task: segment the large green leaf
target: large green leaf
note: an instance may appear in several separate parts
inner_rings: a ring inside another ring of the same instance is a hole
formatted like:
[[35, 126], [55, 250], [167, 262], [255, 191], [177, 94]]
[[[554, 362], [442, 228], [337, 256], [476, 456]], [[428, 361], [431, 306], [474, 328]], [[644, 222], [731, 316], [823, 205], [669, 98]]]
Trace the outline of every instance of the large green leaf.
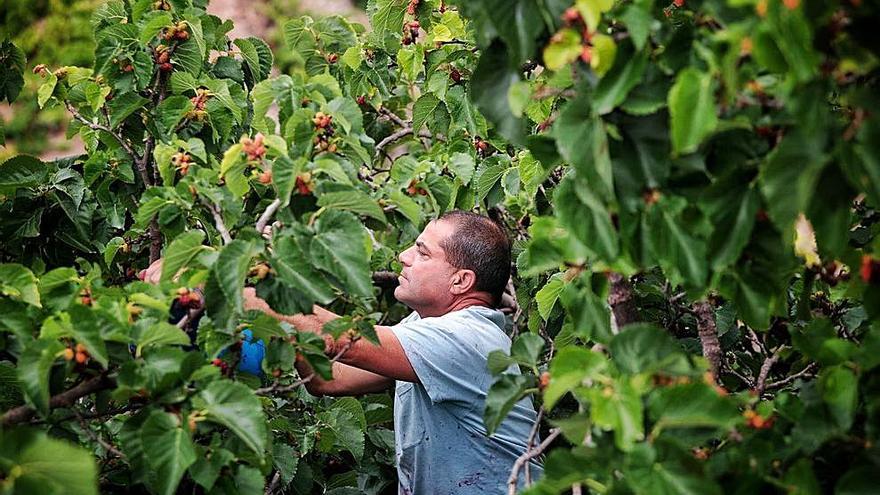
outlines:
[[72, 337], [79, 343], [85, 346], [91, 357], [104, 367], [108, 367], [109, 357], [104, 339], [106, 337], [102, 334], [100, 324], [97, 319], [94, 312], [87, 307], [82, 305], [72, 305], [69, 310], [70, 316], [70, 325]]
[[110, 128], [114, 129], [119, 126], [122, 122], [132, 114], [140, 109], [150, 101], [140, 96], [136, 93], [132, 92], [125, 92], [114, 98], [107, 104], [110, 114]]
[[819, 378], [819, 385], [822, 393], [822, 397], [838, 426], [844, 431], [848, 430], [852, 424], [858, 403], [858, 379], [851, 369], [840, 365], [823, 369]]
[[202, 245], [205, 237], [204, 232], [200, 230], [192, 230], [184, 233], [177, 237], [168, 247], [165, 252], [162, 265], [161, 280], [163, 282], [172, 280], [182, 268], [186, 268], [193, 258], [205, 249]]
[[0, 164], [0, 190], [11, 189], [22, 187], [33, 187], [45, 181], [48, 176], [49, 167], [37, 158], [27, 155], [16, 155]]
[[596, 425], [607, 430], [613, 430], [615, 445], [620, 449], [626, 452], [632, 450], [636, 442], [644, 438], [644, 425], [642, 400], [638, 391], [628, 379], [623, 377], [602, 388], [590, 388], [587, 394], [590, 398], [590, 408], [591, 418]]
[[266, 448], [267, 434], [266, 419], [259, 399], [250, 388], [240, 383], [222, 380], [212, 382], [199, 395], [201, 406], [209, 420], [219, 423], [232, 431], [250, 448], [258, 455], [262, 455]]
[[506, 417], [515, 404], [524, 396], [526, 390], [532, 381], [527, 376], [523, 375], [504, 374], [495, 381], [489, 390], [485, 401], [484, 422], [488, 434], [492, 435]]
[[578, 180], [568, 175], [556, 189], [554, 196], [554, 201], [557, 208], [556, 212], [561, 224], [567, 228], [574, 236], [580, 242], [600, 258], [610, 263], [616, 259], [619, 251], [619, 241], [617, 232], [611, 220], [611, 214], [598, 198]]
[[668, 373], [679, 373], [686, 372], [690, 369], [681, 348], [671, 336], [656, 326], [649, 324], [635, 324], [626, 326], [612, 340], [609, 347], [613, 361], [620, 371], [631, 374], [650, 372], [661, 369]]
[[595, 378], [607, 371], [608, 361], [603, 354], [591, 351], [582, 347], [566, 346], [561, 348], [550, 363], [550, 382], [544, 390], [544, 407], [551, 410], [562, 396], [577, 387], [583, 386], [586, 379]]
[[371, 273], [369, 269], [369, 259], [364, 243], [366, 233], [360, 222], [351, 213], [334, 210], [328, 210], [320, 216], [315, 225], [316, 234], [311, 241], [309, 249], [314, 265], [318, 268], [336, 277], [352, 294], [364, 297], [372, 297]]
[[736, 404], [731, 399], [721, 396], [710, 386], [703, 382], [694, 382], [689, 384], [667, 387], [656, 390], [649, 403], [649, 408], [652, 418], [655, 422], [654, 431], [656, 435], [661, 429], [676, 428], [709, 427], [724, 429], [732, 428], [742, 419]]
[[581, 96], [571, 101], [563, 108], [553, 126], [553, 132], [559, 152], [566, 161], [572, 165], [583, 180], [582, 185], [587, 187], [599, 198], [609, 198], [613, 190], [611, 164], [605, 130], [602, 122], [591, 109], [591, 98], [584, 92]]
[[596, 88], [593, 103], [598, 114], [603, 115], [608, 113], [625, 101], [630, 91], [641, 82], [648, 60], [648, 52], [642, 49], [635, 53], [631, 44], [626, 43], [615, 58], [615, 63], [609, 72], [603, 76]]
[[688, 288], [701, 289], [706, 284], [708, 275], [708, 265], [705, 241], [690, 234], [689, 229], [682, 223], [680, 210], [683, 206], [682, 201], [662, 200], [658, 204], [654, 205], [648, 213], [649, 224], [648, 231], [652, 253], [659, 261], [667, 277], [675, 284], [685, 284]]
[[350, 211], [354, 213], [367, 216], [385, 223], [387, 220], [383, 211], [376, 201], [367, 194], [355, 188], [347, 188], [343, 190], [328, 192], [321, 194], [318, 199], [318, 206]]
[[185, 430], [181, 428], [180, 421], [176, 416], [161, 410], [154, 410], [146, 420], [141, 429], [141, 442], [144, 454], [155, 475], [151, 477], [150, 484], [156, 493], [163, 495], [171, 495], [175, 493], [182, 477], [190, 465], [196, 461], [196, 455], [191, 439]]
[[18, 362], [18, 378], [26, 398], [31, 405], [44, 416], [49, 413], [49, 372], [53, 364], [65, 346], [56, 340], [46, 340], [40, 339], [29, 342], [22, 352]]
[[231, 242], [222, 249], [212, 268], [211, 272], [220, 289], [227, 300], [236, 311], [241, 311], [243, 306], [243, 294], [244, 282], [253, 258], [261, 251], [255, 242], [236, 239]]
[[291, 236], [284, 236], [277, 239], [272, 261], [272, 266], [276, 271], [280, 280], [307, 296], [313, 301], [322, 304], [328, 304], [334, 297], [333, 289], [309, 262], [297, 239]]
[[38, 288], [38, 280], [30, 270], [22, 265], [15, 263], [0, 264], [0, 294], [32, 305], [41, 308], [40, 295]]
[[48, 437], [43, 433], [20, 428], [0, 432], [0, 458], [5, 476], [4, 489], [5, 493], [21, 494], [30, 493], [84, 495], [98, 495], [97, 468], [94, 457], [91, 453], [68, 442]]
[[26, 66], [26, 58], [24, 52], [17, 46], [7, 39], [4, 39], [0, 45], [0, 67], [4, 67], [4, 71], [0, 71], [0, 101], [6, 100], [9, 104], [16, 99], [24, 84], [23, 74]]
[[669, 93], [668, 102], [670, 113], [670, 132], [674, 154], [685, 154], [695, 151], [705, 138], [715, 129], [717, 122], [716, 108], [714, 98], [714, 86], [711, 74], [700, 72], [697, 68], [689, 67], [679, 73], [674, 84]]
[[510, 86], [520, 80], [518, 72], [510, 67], [507, 48], [501, 43], [497, 41], [484, 49], [477, 66], [472, 76], [469, 88], [471, 101], [475, 104], [482, 114], [495, 125], [499, 133], [514, 144], [521, 144], [524, 138], [525, 130], [525, 119], [517, 118], [513, 113], [509, 105], [508, 96]]

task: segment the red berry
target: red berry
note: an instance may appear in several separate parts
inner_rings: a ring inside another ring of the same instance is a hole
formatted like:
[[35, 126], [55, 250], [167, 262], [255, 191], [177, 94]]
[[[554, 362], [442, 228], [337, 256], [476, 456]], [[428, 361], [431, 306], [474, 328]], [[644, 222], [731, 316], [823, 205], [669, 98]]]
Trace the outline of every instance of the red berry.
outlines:
[[685, 2], [685, 0], [673, 0], [673, 5], [674, 3], [675, 7], [680, 8], [684, 6]]
[[162, 70], [164, 72], [169, 72], [173, 70], [173, 67], [171, 63], [170, 63], [167, 62], [160, 65], [160, 70]]
[[362, 106], [366, 104], [366, 99], [364, 95], [361, 95], [357, 97], [357, 103]]
[[219, 358], [214, 358], [211, 363], [213, 366], [222, 367], [225, 363]]

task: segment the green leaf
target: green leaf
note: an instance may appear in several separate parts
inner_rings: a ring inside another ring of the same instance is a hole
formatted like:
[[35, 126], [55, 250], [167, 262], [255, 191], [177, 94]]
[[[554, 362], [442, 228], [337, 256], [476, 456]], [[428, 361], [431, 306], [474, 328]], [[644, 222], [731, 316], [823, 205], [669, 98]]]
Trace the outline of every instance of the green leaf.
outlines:
[[515, 404], [525, 395], [525, 391], [529, 386], [530, 381], [528, 377], [521, 375], [504, 374], [497, 380], [493, 384], [488, 391], [485, 402], [484, 421], [487, 430], [487, 434], [491, 436], [506, 417]]
[[610, 385], [603, 388], [593, 388], [589, 390], [591, 418], [596, 425], [607, 430], [613, 430], [614, 434], [615, 445], [624, 452], [631, 451], [636, 442], [644, 438], [644, 425], [642, 400], [636, 388], [626, 379], [622, 377]]
[[285, 207], [289, 204], [291, 195], [295, 185], [297, 175], [301, 172], [307, 162], [306, 158], [300, 158], [296, 160], [292, 160], [288, 157], [283, 155], [276, 158], [272, 166], [272, 179], [277, 191], [277, 197], [282, 201], [281, 208]]
[[604, 126], [601, 119], [597, 117], [591, 109], [590, 95], [585, 94], [569, 102], [562, 110], [553, 127], [553, 135], [556, 140], [558, 150], [565, 160], [575, 167], [580, 177], [584, 179], [583, 184], [599, 198], [609, 198], [613, 190], [611, 162], [608, 153], [608, 146]]
[[421, 130], [425, 124], [433, 114], [434, 112], [442, 103], [434, 94], [428, 93], [422, 95], [415, 103], [413, 106], [412, 115], [412, 127], [415, 133]]
[[332, 287], [325, 281], [324, 277], [313, 268], [296, 238], [289, 236], [284, 236], [276, 239], [275, 250], [271, 264], [276, 271], [280, 280], [304, 294], [312, 301], [322, 304], [327, 304], [333, 300], [334, 294]]
[[192, 230], [179, 235], [165, 250], [160, 281], [162, 282], [171, 281], [178, 273], [181, 269], [186, 268], [189, 263], [201, 252], [205, 249], [202, 245], [205, 235], [203, 231], [199, 230]]
[[395, 32], [399, 31], [402, 25], [407, 4], [409, 0], [369, 0], [367, 10], [372, 28], [376, 32]]
[[611, 213], [594, 194], [582, 184], [568, 175], [557, 188], [554, 193], [554, 202], [559, 220], [561, 225], [567, 228], [576, 239], [599, 257], [607, 262], [612, 262], [617, 258], [619, 250], [619, 241], [618, 234], [611, 220]]
[[53, 364], [64, 347], [61, 343], [55, 340], [40, 340], [32, 340], [23, 350], [18, 362], [18, 378], [27, 401], [43, 416], [47, 415], [49, 411], [49, 372]]
[[243, 307], [243, 293], [244, 283], [253, 257], [260, 253], [260, 249], [255, 242], [236, 239], [231, 242], [222, 249], [211, 270], [213, 276], [226, 299], [231, 302], [235, 311], [240, 312]]
[[591, 54], [590, 65], [593, 70], [599, 77], [603, 77], [612, 67], [617, 57], [617, 46], [612, 37], [607, 35], [597, 33], [592, 36], [591, 41], [593, 45]]
[[511, 356], [516, 358], [519, 362], [530, 367], [536, 367], [545, 343], [544, 338], [539, 335], [531, 333], [523, 333], [513, 343], [511, 347]]
[[143, 44], [148, 44], [152, 39], [160, 34], [162, 29], [168, 26], [172, 25], [173, 20], [171, 15], [169, 12], [161, 11], [154, 11], [149, 14], [150, 18], [141, 27], [139, 41]]
[[544, 50], [543, 55], [543, 59], [547, 68], [553, 71], [558, 71], [569, 66], [573, 62], [579, 58], [583, 49], [580, 35], [576, 30], [566, 28], [556, 33]]
[[712, 427], [726, 430], [733, 427], [742, 419], [737, 405], [729, 398], [721, 396], [708, 384], [701, 382], [695, 382], [686, 384], [661, 388], [655, 391], [650, 400], [649, 407], [652, 417], [655, 422], [654, 431], [655, 436], [661, 429], [672, 428]]
[[8, 103], [12, 103], [18, 96], [24, 84], [23, 74], [26, 66], [26, 60], [25, 53], [17, 46], [9, 40], [5, 38], [0, 45], [0, 66], [6, 70], [0, 71], [0, 103], [5, 99]]
[[372, 281], [369, 266], [369, 257], [364, 244], [365, 232], [363, 227], [355, 216], [350, 213], [336, 210], [328, 210], [318, 218], [315, 227], [316, 234], [311, 241], [309, 248], [314, 265], [337, 278], [351, 294], [363, 297], [372, 297]]
[[[4, 482], [4, 489], [10, 493], [61, 493], [73, 495], [98, 495], [97, 469], [95, 459], [91, 453], [68, 442], [48, 437], [43, 433], [20, 428], [0, 432], [0, 456], [3, 460], [7, 476]], [[8, 476], [11, 471], [19, 475]]]
[[136, 354], [140, 355], [143, 349], [155, 345], [190, 345], [190, 338], [184, 331], [177, 327], [166, 322], [159, 322], [147, 328], [146, 328], [136, 340], [137, 345]]
[[651, 372], [661, 369], [668, 373], [680, 373], [687, 372], [690, 368], [680, 346], [671, 336], [656, 326], [649, 324], [633, 324], [625, 327], [612, 339], [609, 348], [614, 363], [621, 372], [631, 374]]
[[608, 362], [603, 354], [594, 352], [582, 347], [566, 346], [561, 348], [550, 363], [550, 382], [544, 390], [544, 405], [547, 410], [551, 410], [562, 396], [577, 387], [583, 386], [585, 380], [599, 377], [607, 371]]
[[629, 33], [637, 50], [641, 51], [645, 45], [650, 31], [650, 27], [652, 20], [648, 5], [643, 2], [637, 2], [628, 6], [621, 15], [621, 19], [626, 26]]
[[[424, 71], [424, 61], [425, 55], [423, 49], [417, 45], [410, 45], [402, 47], [397, 53], [397, 61], [400, 68], [400, 74], [409, 82], [415, 83], [419, 76]], [[416, 126], [414, 129], [418, 129]]]
[[670, 113], [670, 132], [674, 153], [679, 155], [694, 152], [702, 142], [704, 138], [714, 131], [718, 121], [714, 99], [714, 84], [711, 74], [700, 72], [697, 68], [689, 67], [679, 73], [674, 84], [669, 93], [668, 102]]
[[246, 163], [242, 153], [242, 144], [235, 144], [228, 148], [224, 153], [220, 168], [220, 177], [224, 179], [227, 186], [232, 194], [239, 198], [245, 195], [249, 189], [248, 181], [244, 174]]
[[654, 205], [649, 212], [649, 233], [651, 252], [660, 262], [665, 274], [673, 283], [678, 284], [684, 283], [688, 287], [700, 289], [706, 284], [708, 276], [708, 265], [705, 242], [701, 239], [690, 235], [689, 230], [679, 219], [681, 215], [675, 210], [682, 208], [681, 204], [671, 204], [672, 201], [661, 200], [658, 204]]
[[175, 493], [182, 477], [186, 471], [196, 460], [196, 454], [190, 437], [180, 426], [180, 420], [175, 416], [160, 410], [154, 410], [145, 421], [141, 429], [141, 438], [144, 454], [150, 466], [155, 473], [151, 478], [150, 484], [156, 493], [163, 495], [171, 495]]
[[387, 222], [385, 215], [381, 208], [374, 199], [367, 194], [357, 189], [349, 188], [350, 189], [323, 193], [318, 198], [318, 206], [350, 211], [354, 213], [367, 216], [376, 219], [383, 223]]
[[548, 320], [559, 296], [565, 287], [566, 283], [561, 272], [553, 275], [543, 287], [535, 294], [535, 298], [540, 316], [546, 321]]
[[648, 60], [648, 52], [642, 49], [633, 54], [633, 47], [626, 42], [618, 55], [615, 59], [615, 63], [609, 72], [603, 76], [596, 88], [593, 103], [598, 114], [605, 115], [625, 101], [630, 91], [641, 82]]
[[541, 35], [545, 28], [539, 4], [531, 0], [486, 0], [481, 3], [484, 10], [485, 20], [491, 23], [498, 35], [507, 46], [511, 59], [509, 63], [515, 66], [519, 66], [527, 60], [535, 59], [536, 51], [536, 39]]
[[124, 120], [147, 104], [149, 100], [140, 96], [136, 93], [132, 92], [125, 92], [111, 99], [111, 101], [106, 104], [110, 114], [110, 129], [116, 129]]
[[37, 94], [37, 100], [39, 107], [41, 110], [52, 96], [58, 81], [57, 77], [51, 72], [47, 74], [45, 82], [42, 83], [38, 89]]
[[226, 380], [219, 380], [211, 383], [198, 396], [203, 403], [202, 407], [209, 420], [220, 424], [231, 430], [250, 448], [258, 455], [262, 455], [266, 448], [267, 431], [266, 424], [266, 419], [259, 399], [250, 388], [242, 384]]
[[80, 344], [85, 346], [90, 356], [98, 362], [102, 367], [107, 368], [109, 361], [109, 357], [99, 323], [95, 316], [95, 313], [87, 307], [82, 305], [72, 305], [69, 310], [72, 324], [70, 325], [72, 337]]
[[852, 371], [843, 365], [823, 368], [819, 377], [819, 386], [823, 399], [836, 423], [842, 431], [847, 431], [852, 424], [858, 403], [858, 379]]
[[30, 270], [22, 265], [15, 263], [0, 264], [0, 294], [29, 304], [41, 308], [40, 295], [38, 288], [38, 280]]
[[[469, 89], [470, 101], [474, 103], [483, 115], [495, 125], [498, 132], [512, 144], [517, 145], [524, 141], [525, 129], [525, 119], [515, 117], [510, 108], [507, 97], [511, 86], [520, 80], [520, 76], [516, 69], [512, 69], [508, 61], [508, 52], [504, 44], [496, 41], [484, 49], [477, 66], [471, 78]], [[447, 101], [451, 101], [451, 95], [447, 95]], [[450, 113], [456, 115], [455, 110]]]
[[0, 190], [10, 189], [14, 190], [21, 187], [32, 187], [45, 182], [48, 176], [48, 165], [36, 158], [28, 155], [16, 155], [0, 163]]
[[155, 109], [153, 113], [154, 119], [160, 131], [166, 138], [170, 138], [176, 131], [178, 125], [185, 115], [194, 108], [193, 104], [188, 97], [181, 95], [172, 95], [163, 100]]

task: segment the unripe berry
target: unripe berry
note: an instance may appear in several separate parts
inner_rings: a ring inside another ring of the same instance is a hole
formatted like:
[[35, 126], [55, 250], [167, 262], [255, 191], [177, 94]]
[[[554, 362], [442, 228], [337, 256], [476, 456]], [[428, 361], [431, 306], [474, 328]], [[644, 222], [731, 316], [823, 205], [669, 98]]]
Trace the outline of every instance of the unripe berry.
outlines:
[[258, 179], [261, 184], [267, 185], [272, 183], [272, 171], [270, 170], [266, 170], [260, 174], [259, 179]]
[[78, 364], [85, 364], [88, 360], [88, 355], [85, 353], [81, 352], [77, 352], [75, 355], [75, 359]]
[[73, 350], [70, 348], [66, 348], [63, 352], [63, 356], [66, 361], [70, 361], [74, 358], [75, 354]]

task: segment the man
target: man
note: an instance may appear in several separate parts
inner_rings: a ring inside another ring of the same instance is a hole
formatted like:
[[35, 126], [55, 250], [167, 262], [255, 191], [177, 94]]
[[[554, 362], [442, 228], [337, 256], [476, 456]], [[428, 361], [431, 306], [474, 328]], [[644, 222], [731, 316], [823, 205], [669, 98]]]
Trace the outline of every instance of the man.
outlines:
[[[529, 397], [519, 401], [492, 437], [487, 436], [482, 420], [486, 394], [494, 379], [487, 369], [487, 355], [494, 350], [509, 351], [511, 342], [504, 332], [504, 314], [493, 308], [500, 302], [510, 272], [510, 243], [502, 228], [485, 216], [454, 210], [429, 223], [410, 248], [399, 254], [402, 270], [394, 297], [415, 311], [394, 327], [376, 326], [379, 347], [361, 338], [353, 343], [345, 336], [335, 340], [324, 334], [328, 356], [346, 350], [333, 366], [333, 380], [312, 379], [305, 387], [314, 395], [345, 396], [381, 391], [395, 385], [394, 417], [395, 443], [400, 494], [435, 494], [504, 493], [512, 465], [523, 452], [536, 415]], [[250, 289], [245, 290], [247, 309], [259, 309], [302, 330], [320, 333], [324, 324], [338, 316], [316, 305], [312, 315], [279, 315]], [[297, 369], [303, 376], [312, 373], [304, 362], [296, 362]], [[532, 474], [540, 476], [540, 465], [532, 464]]]

